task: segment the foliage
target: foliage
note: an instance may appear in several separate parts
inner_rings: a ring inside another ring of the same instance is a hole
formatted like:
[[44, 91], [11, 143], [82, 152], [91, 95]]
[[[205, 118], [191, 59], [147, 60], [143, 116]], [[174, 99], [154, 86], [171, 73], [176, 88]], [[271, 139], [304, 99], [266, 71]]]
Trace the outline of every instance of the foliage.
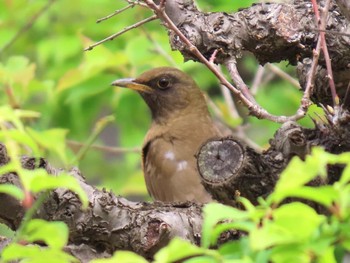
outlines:
[[[120, 194], [145, 198], [146, 192], [140, 167], [140, 156], [131, 150], [128, 154], [113, 155], [110, 151], [95, 151], [91, 144], [122, 147], [140, 147], [150, 121], [146, 106], [133, 92], [111, 89], [109, 85], [116, 78], [134, 76], [149, 68], [168, 65], [175, 66], [191, 74], [203, 90], [207, 91], [220, 110], [222, 119], [233, 126], [244, 121], [250, 123], [246, 132], [248, 136], [261, 145], [265, 145], [278, 126], [274, 124], [249, 118], [233, 119], [219, 92], [217, 80], [201, 65], [193, 62], [184, 63], [180, 53], [170, 51], [166, 33], [154, 22], [129, 32], [112, 42], [108, 42], [88, 52], [83, 52], [83, 48], [129, 25], [150, 15], [145, 9], [135, 8], [101, 24], [95, 24], [95, 20], [125, 6], [125, 1], [93, 0], [62, 1], [46, 0], [29, 1], [23, 0], [0, 1], [0, 91], [4, 94], [0, 98], [0, 141], [7, 146], [12, 161], [0, 168], [0, 173], [17, 172], [24, 189], [11, 185], [0, 185], [0, 192], [8, 194], [21, 201], [27, 212], [18, 232], [14, 233], [0, 225], [0, 235], [14, 237], [13, 242], [2, 252], [1, 259], [7, 261], [24, 259], [28, 262], [46, 262], [49, 257], [51, 262], [75, 262], [73, 258], [61, 250], [68, 241], [68, 228], [61, 222], [47, 222], [31, 218], [36, 208], [45, 200], [46, 192], [57, 187], [65, 187], [76, 192], [79, 196], [84, 207], [88, 204], [86, 198], [76, 179], [64, 173], [56, 177], [51, 176], [41, 169], [30, 171], [22, 169], [18, 156], [25, 155], [47, 158], [54, 165], [68, 168], [77, 164], [91, 183], [111, 189]], [[326, 233], [341, 233], [345, 243], [346, 198], [345, 183], [349, 180], [343, 176], [343, 182], [337, 186], [320, 189], [322, 196], [296, 183], [293, 189], [278, 188], [273, 196], [256, 208], [243, 200], [247, 208], [245, 212], [213, 204], [204, 209], [207, 214], [203, 232], [203, 247], [199, 248], [177, 239], [157, 254], [156, 262], [174, 261], [186, 257], [192, 257], [187, 262], [215, 262], [219, 260], [230, 260], [235, 257], [245, 261], [278, 257], [288, 246], [291, 239], [272, 240], [269, 247], [263, 248], [258, 238], [262, 239], [270, 232], [277, 231], [265, 215], [273, 214], [283, 229], [290, 209], [304, 212], [311, 221], [303, 228], [317, 229], [318, 233], [308, 232], [295, 237], [310, 240]], [[272, 82], [261, 87], [257, 96], [259, 103], [276, 114], [292, 114], [298, 106], [300, 96], [299, 91], [276, 77]], [[343, 222], [334, 215], [328, 219], [317, 215], [303, 204], [284, 205], [279, 208], [274, 207], [285, 197], [293, 194], [319, 202], [337, 211], [341, 208]], [[257, 241], [252, 245], [249, 236], [214, 250], [207, 248], [223, 230], [233, 227], [255, 234]], [[214, 1], [202, 0], [198, 3], [204, 10], [232, 12], [243, 6], [239, 1]], [[258, 65], [250, 56], [239, 62], [248, 82], [253, 78]], [[110, 261], [131, 262], [146, 262], [130, 252], [120, 252]], [[216, 225], [219, 219], [211, 216], [218, 208], [224, 219], [234, 219], [233, 223]], [[333, 255], [325, 239], [321, 239], [325, 255], [329, 257]], [[333, 248], [347, 248], [348, 244], [337, 241]], [[281, 62], [280, 67], [290, 72], [294, 69]], [[81, 149], [77, 149], [71, 141], [80, 142], [84, 145]], [[257, 229], [260, 219], [269, 227]], [[326, 197], [334, 192], [338, 194], [333, 200]], [[36, 246], [35, 242], [46, 243], [46, 248]], [[294, 246], [303, 255], [304, 247]], [[339, 207], [332, 205], [330, 201], [338, 202]], [[244, 6], [248, 6], [254, 1], [246, 1]], [[310, 247], [310, 251], [317, 253], [316, 248]], [[44, 6], [49, 7], [41, 12]]]
[[[350, 152], [337, 155], [330, 154], [319, 148], [315, 148], [310, 156], [303, 161], [295, 157], [282, 174], [273, 193], [265, 200], [260, 200], [259, 206], [254, 206], [246, 199], [242, 198], [241, 201], [246, 210], [241, 210], [216, 203], [207, 204], [204, 208], [204, 218], [201, 247], [197, 247], [181, 239], [174, 239], [171, 243], [156, 254], [154, 262], [183, 262], [190, 263], [197, 262], [206, 263], [223, 262], [227, 263], [272, 262], [317, 262], [324, 263], [341, 262], [345, 252], [350, 252], [350, 235], [348, 230], [350, 222]], [[326, 167], [331, 164], [339, 164], [345, 166], [341, 179], [333, 185], [314, 188], [304, 185], [318, 176], [325, 176]], [[225, 232], [233, 229], [240, 230], [246, 233], [243, 237], [236, 241], [232, 241], [219, 246], [216, 250], [218, 237]], [[318, 214], [313, 208], [304, 203], [295, 201], [290, 203], [283, 202], [286, 198], [297, 197], [316, 202], [324, 206], [331, 215]], [[120, 262], [129, 262], [121, 260]]]
[[[155, 21], [129, 32], [90, 51], [84, 52], [85, 47], [150, 15], [145, 9], [135, 7], [107, 21], [96, 24], [97, 19], [125, 6], [125, 1], [116, 1], [100, 0], [96, 9], [97, 1], [51, 1], [41, 0], [28, 2], [24, 0], [0, 1], [0, 90], [7, 96], [1, 96], [0, 104], [29, 111], [37, 115], [25, 120], [33, 136], [38, 132], [46, 138], [46, 129], [61, 129], [60, 135], [51, 133], [51, 136], [65, 136], [69, 143], [64, 152], [62, 148], [46, 152], [45, 156], [55, 165], [77, 164], [89, 181], [103, 187], [107, 186], [117, 193], [127, 196], [147, 196], [140, 167], [140, 155], [131, 149], [141, 146], [143, 138], [149, 126], [150, 119], [146, 105], [134, 92], [110, 87], [110, 83], [117, 78], [135, 76], [145, 70], [158, 66], [175, 66], [186, 71], [194, 77], [201, 88], [209, 93], [221, 113], [218, 117], [234, 127], [243, 122], [248, 122], [245, 132], [251, 139], [264, 147], [279, 125], [246, 117], [241, 119], [233, 118], [227, 105], [223, 100], [215, 77], [199, 63], [189, 62], [183, 63], [183, 57], [177, 52], [171, 52], [166, 32]], [[299, 104], [300, 92], [285, 81], [275, 78], [272, 82], [260, 87], [257, 98], [261, 104], [273, 113], [287, 115], [293, 113]], [[131, 148], [130, 152], [115, 154], [110, 151], [98, 151], [91, 146], [78, 162], [73, 162], [77, 147], [71, 144], [71, 140], [88, 146], [96, 122], [108, 115], [115, 116], [115, 122], [105, 126], [92, 144]], [[250, 5], [253, 1], [245, 1], [243, 7], [241, 1], [216, 1], [201, 0], [197, 3], [204, 10], [211, 10], [231, 12]], [[241, 60], [240, 66], [245, 78], [248, 83], [252, 81], [257, 68], [256, 60], [248, 56]], [[28, 31], [22, 32], [14, 43], [6, 48], [7, 44], [13, 39], [20, 29], [29, 25], [33, 18], [48, 2], [52, 3], [46, 11], [28, 27]], [[294, 68], [281, 62], [280, 67], [292, 74]], [[46, 142], [50, 142], [52, 137], [47, 137]]]

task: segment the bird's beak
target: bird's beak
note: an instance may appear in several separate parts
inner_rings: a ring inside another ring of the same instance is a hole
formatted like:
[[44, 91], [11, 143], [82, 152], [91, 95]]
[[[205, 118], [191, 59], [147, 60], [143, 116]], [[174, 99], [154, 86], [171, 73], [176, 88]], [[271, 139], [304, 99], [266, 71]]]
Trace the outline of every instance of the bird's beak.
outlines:
[[136, 82], [135, 79], [131, 78], [122, 78], [124, 79], [119, 79], [112, 82], [111, 84], [112, 86], [116, 86], [128, 88], [134, 90], [143, 92], [148, 93], [152, 93], [153, 91], [153, 89], [146, 85], [141, 84]]

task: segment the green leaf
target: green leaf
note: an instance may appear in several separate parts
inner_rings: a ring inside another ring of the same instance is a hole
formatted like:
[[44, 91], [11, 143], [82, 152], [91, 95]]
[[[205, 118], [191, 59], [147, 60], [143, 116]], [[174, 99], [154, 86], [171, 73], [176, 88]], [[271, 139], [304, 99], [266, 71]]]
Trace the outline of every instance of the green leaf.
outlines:
[[46, 262], [55, 263], [61, 263], [80, 262], [76, 258], [60, 250], [48, 248], [44, 248], [36, 245], [30, 245], [24, 246], [16, 243], [12, 243], [5, 248], [2, 253], [2, 260], [6, 261], [25, 260], [22, 262], [31, 263], [48, 263]]
[[306, 242], [311, 239], [312, 236], [319, 227], [321, 223], [325, 221], [325, 216], [319, 215], [310, 207], [302, 203], [294, 202], [282, 206], [273, 211], [272, 216], [272, 220], [267, 219], [263, 221], [262, 226], [257, 227], [256, 229], [250, 232], [249, 238], [251, 246], [254, 250], [262, 250], [273, 246], [285, 244], [294, 244]]
[[304, 186], [299, 188], [288, 191], [285, 191], [285, 195], [289, 197], [295, 197], [302, 198], [313, 201], [317, 202], [327, 207], [331, 206], [335, 200], [339, 199], [339, 192], [331, 186], [326, 186], [314, 187]]
[[278, 246], [272, 249], [272, 253], [270, 259], [273, 262], [281, 262], [286, 263], [293, 262], [304, 263], [308, 263], [313, 262], [312, 259], [312, 254], [302, 246], [298, 245], [293, 245], [289, 244], [289, 245], [282, 246]]
[[101, 259], [96, 259], [89, 262], [94, 263], [112, 263], [116, 262], [121, 263], [148, 263], [148, 261], [142, 257], [133, 252], [129, 251], [118, 251], [114, 253], [114, 254], [111, 258]]
[[238, 259], [243, 257], [247, 250], [249, 246], [246, 245], [250, 245], [246, 243], [246, 237], [243, 237], [239, 240], [237, 240], [225, 243], [221, 245], [218, 249], [219, 253], [224, 256], [226, 255], [233, 259]]
[[68, 130], [64, 129], [53, 129], [42, 131], [37, 131], [27, 127], [26, 130], [28, 133], [36, 142], [38, 144], [46, 149], [56, 153], [64, 163], [65, 164], [69, 163], [68, 162], [68, 161], [66, 153], [66, 143], [65, 141]]
[[16, 164], [12, 161], [10, 161], [10, 162], [4, 165], [0, 166], [0, 176], [4, 175], [4, 174], [12, 172], [16, 170]]
[[179, 238], [174, 238], [167, 246], [163, 248], [155, 254], [154, 259], [155, 259], [154, 263], [175, 262], [188, 257], [197, 256], [204, 254], [206, 250], [202, 248], [196, 246], [187, 241], [183, 240]]
[[210, 256], [198, 256], [191, 258], [184, 261], [182, 262], [187, 263], [212, 263], [223, 262], [228, 263], [228, 261], [220, 261], [217, 259]]
[[14, 109], [8, 105], [2, 105], [4, 106], [0, 106], [0, 122], [8, 122], [12, 124], [12, 125], [19, 130], [23, 131], [24, 130], [24, 126], [21, 120], [21, 118], [38, 118], [40, 115], [40, 113], [33, 111], [18, 109]]
[[23, 190], [14, 185], [10, 184], [1, 184], [0, 187], [0, 193], [4, 193], [10, 195], [18, 200], [23, 200], [24, 196]]
[[25, 226], [22, 238], [27, 241], [31, 242], [42, 241], [48, 246], [52, 248], [58, 249], [62, 249], [66, 245], [68, 240], [69, 232], [68, 228], [65, 223], [61, 222], [56, 222], [52, 221], [50, 222], [40, 219], [33, 219], [28, 222], [29, 223]]
[[306, 157], [305, 163], [297, 157], [294, 157], [290, 162], [286, 169], [282, 173], [275, 187], [274, 192], [270, 195], [269, 200], [276, 203], [280, 203], [284, 199], [287, 197], [297, 189], [301, 187], [310, 181], [314, 178], [319, 175], [325, 176], [327, 172], [326, 171], [328, 161], [332, 156], [320, 148], [314, 148], [311, 155]]
[[[120, 64], [123, 60], [126, 61], [126, 56], [121, 52], [112, 52], [108, 49], [102, 45], [90, 52], [84, 52], [84, 57], [79, 66], [69, 70], [59, 79], [56, 89], [59, 92], [65, 91], [65, 90], [73, 88], [77, 85], [88, 79], [90, 79], [94, 76], [101, 73], [101, 71], [111, 68], [115, 69], [116, 66], [115, 61], [119, 61]], [[93, 42], [86, 37], [81, 35], [81, 40], [84, 46], [87, 46]], [[107, 56], [109, 58], [106, 60]]]
[[50, 175], [43, 169], [37, 169], [33, 170], [21, 170], [21, 178], [25, 186], [25, 188], [34, 193], [38, 193], [42, 191], [55, 189], [60, 188], [65, 188], [70, 190], [74, 192], [78, 195], [80, 200], [82, 203], [82, 209], [86, 209], [88, 204], [88, 200], [86, 194], [80, 185], [77, 179], [70, 175], [65, 173], [62, 173], [56, 176]]
[[6, 82], [12, 84], [16, 83], [20, 84], [24, 86], [28, 84], [30, 80], [32, 80], [34, 76], [35, 70], [36, 67], [34, 63], [30, 64], [28, 58], [20, 56], [13, 56], [8, 59], [8, 60], [5, 66], [0, 65], [0, 83], [2, 83]]
[[27, 146], [32, 150], [34, 155], [39, 156], [39, 151], [40, 153], [38, 146], [34, 140], [26, 133], [22, 130], [17, 129], [14, 129], [10, 130], [4, 130], [0, 131], [0, 141], [5, 141], [10, 140], [10, 139], [15, 141], [20, 144]]
[[318, 263], [337, 263], [336, 258], [335, 260], [334, 246], [328, 246], [325, 251], [318, 257]]
[[[348, 184], [350, 180], [350, 166], [348, 163], [344, 169], [342, 173], [342, 175], [339, 181], [338, 182], [339, 184], [344, 185]], [[349, 162], [350, 164], [350, 161]]]
[[223, 232], [230, 230], [239, 230], [244, 231], [249, 233], [252, 229], [253, 230], [256, 224], [250, 221], [235, 221], [234, 219], [234, 222], [224, 222], [214, 226], [211, 235], [211, 243], [214, 244]]
[[[216, 241], [213, 238], [213, 229], [216, 224], [220, 221], [225, 219], [228, 220], [241, 221], [245, 220], [249, 218], [249, 214], [245, 211], [240, 210], [236, 208], [226, 206], [221, 204], [215, 203], [210, 203], [203, 208], [204, 218], [202, 229], [202, 246], [207, 248]], [[217, 236], [217, 234], [214, 235]]]

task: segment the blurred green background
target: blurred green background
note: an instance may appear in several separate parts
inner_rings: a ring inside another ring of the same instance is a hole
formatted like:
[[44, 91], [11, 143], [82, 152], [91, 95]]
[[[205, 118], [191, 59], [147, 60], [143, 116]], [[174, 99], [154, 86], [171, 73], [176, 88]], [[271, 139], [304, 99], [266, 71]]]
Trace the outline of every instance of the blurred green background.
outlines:
[[[140, 148], [145, 134], [150, 124], [150, 117], [147, 107], [135, 92], [110, 87], [110, 83], [117, 78], [136, 76], [145, 70], [159, 66], [175, 66], [185, 71], [195, 78], [200, 87], [209, 94], [217, 109], [210, 107], [212, 112], [233, 127], [244, 126], [241, 130], [253, 141], [264, 148], [268, 147], [268, 140], [280, 125], [246, 116], [244, 109], [238, 108], [242, 118], [232, 117], [215, 78], [202, 64], [191, 62], [184, 63], [181, 54], [170, 50], [166, 31], [157, 20], [128, 32], [114, 40], [106, 42], [90, 51], [82, 51], [85, 47], [151, 15], [150, 11], [137, 6], [101, 23], [96, 23], [97, 19], [105, 16], [127, 5], [124, 1], [94, 0], [59, 1], [37, 0], [2, 0], [0, 4], [0, 75], [1, 105], [33, 111], [40, 113], [40, 117], [26, 119], [26, 125], [44, 137], [48, 129], [56, 128], [66, 130], [50, 134], [47, 145], [62, 140], [66, 131], [66, 139], [70, 141], [62, 151], [44, 151], [44, 156], [57, 167], [67, 167], [73, 162], [77, 147], [72, 146], [73, 142], [85, 144], [101, 118], [110, 115], [115, 116], [115, 121], [107, 125], [95, 140], [94, 144], [104, 147], [123, 148], [123, 153], [113, 153], [107, 148], [100, 150], [91, 147], [78, 165], [89, 182], [99, 187], [104, 187], [134, 200], [148, 199], [140, 166], [140, 153], [134, 148]], [[301, 94], [293, 85], [274, 74], [266, 67], [257, 90], [257, 99], [270, 113], [288, 115], [293, 114], [298, 107]], [[202, 0], [197, 2], [202, 10], [233, 12], [240, 8], [250, 6], [255, 1], [230, 1], [224, 0], [216, 1]], [[252, 84], [257, 72], [258, 64], [251, 55], [245, 54], [239, 62], [240, 71], [247, 84]], [[294, 76], [294, 67], [282, 62], [278, 67]], [[307, 118], [302, 121], [303, 125], [311, 126], [311, 120]], [[24, 154], [33, 154], [26, 148]]]

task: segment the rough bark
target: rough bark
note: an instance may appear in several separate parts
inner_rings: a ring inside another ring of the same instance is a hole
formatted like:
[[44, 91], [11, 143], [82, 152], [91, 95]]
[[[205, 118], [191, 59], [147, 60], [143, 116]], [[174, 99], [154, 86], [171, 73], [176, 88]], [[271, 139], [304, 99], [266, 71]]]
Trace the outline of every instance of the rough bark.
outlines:
[[[317, 43], [319, 33], [310, 1], [302, 0], [296, 0], [289, 3], [264, 3], [255, 5], [232, 14], [228, 14], [223, 12], [205, 13], [199, 11], [192, 0], [178, 0], [174, 1], [167, 1], [166, 6], [167, 14], [181, 31], [201, 53], [209, 59], [215, 50], [219, 51], [216, 56], [215, 63], [221, 64], [230, 59], [240, 57], [243, 51], [249, 51], [256, 57], [261, 64], [276, 62], [286, 60], [293, 65], [298, 64], [298, 70], [301, 87], [304, 89], [313, 50]], [[333, 73], [340, 99], [342, 102], [348, 84], [350, 80], [350, 36], [328, 32], [326, 38], [328, 48], [332, 62]], [[347, 18], [349, 11], [349, 5], [346, 1], [338, 0], [341, 5], [340, 9], [333, 0], [329, 12], [326, 29], [350, 35], [350, 24]], [[316, 75], [316, 82], [313, 102], [332, 105], [328, 83], [326, 79], [324, 60], [322, 56]], [[197, 60], [189, 48], [180, 41], [177, 35], [170, 31], [170, 43], [173, 49], [180, 51], [186, 60]], [[325, 1], [320, 1], [318, 5], [323, 6]]]
[[[69, 172], [78, 179], [89, 198], [89, 208], [85, 211], [80, 211], [80, 203], [75, 194], [64, 189], [53, 190], [48, 199], [37, 213], [36, 217], [51, 220], [62, 220], [69, 226], [70, 232], [69, 245], [65, 249], [85, 262], [97, 257], [109, 257], [115, 250], [125, 249], [134, 251], [148, 258], [152, 257], [156, 251], [167, 244], [172, 237], [179, 236], [199, 245], [202, 218], [200, 206], [194, 204], [134, 203], [106, 191], [101, 191], [86, 183], [79, 170], [73, 169]], [[303, 87], [309, 71], [310, 59], [313, 49], [316, 45], [318, 35], [310, 2], [299, 0], [286, 4], [258, 4], [233, 14], [219, 13], [201, 13], [195, 6], [192, 0], [167, 0], [166, 11], [172, 20], [200, 51], [209, 59], [215, 50], [219, 50], [215, 62], [223, 63], [228, 59], [240, 57], [243, 51], [249, 51], [254, 54], [261, 64], [287, 60], [293, 65], [298, 64], [299, 80]], [[237, 206], [236, 197], [243, 196], [256, 203], [258, 197], [267, 196], [272, 190], [281, 172], [293, 156], [305, 158], [312, 146], [323, 146], [328, 152], [339, 153], [350, 150], [350, 116], [347, 110], [350, 103], [346, 103], [336, 111], [327, 113], [328, 120], [324, 122], [319, 121], [314, 129], [303, 129], [293, 122], [285, 123], [270, 142], [271, 147], [263, 153], [257, 153], [239, 140], [230, 137], [207, 142], [198, 152], [198, 166], [204, 179], [203, 183], [208, 191], [220, 202]], [[327, 42], [333, 64], [334, 74], [341, 101], [350, 100], [343, 95], [350, 79], [350, 36], [328, 35]], [[24, 209], [18, 201], [1, 193], [0, 198], [0, 220], [13, 229], [17, 229], [24, 215]], [[350, 34], [348, 3], [343, 0], [337, 0], [339, 9], [333, 1], [326, 28]], [[330, 104], [331, 100], [322, 58], [321, 59], [312, 100], [317, 103]], [[22, 160], [23, 166], [28, 169], [43, 168], [56, 177], [61, 171], [52, 167], [42, 158], [36, 167], [36, 160], [25, 156]], [[196, 59], [187, 47], [181, 43], [175, 33], [169, 32], [172, 47], [183, 53], [185, 60]], [[339, 177], [342, 167], [330, 166], [328, 180], [310, 182], [315, 186], [336, 181]], [[0, 183], [20, 184], [15, 173], [10, 173], [0, 177]], [[0, 144], [0, 165], [9, 161], [4, 147]], [[230, 239], [239, 237], [239, 233], [229, 237]], [[0, 246], [6, 245], [7, 240], [2, 240]]]
[[[49, 198], [37, 212], [35, 217], [51, 221], [64, 221], [68, 226], [70, 231], [68, 251], [72, 253], [84, 262], [88, 262], [87, 258], [106, 257], [111, 256], [115, 250], [131, 250], [150, 259], [155, 252], [166, 245], [173, 237], [178, 236], [190, 241], [195, 244], [199, 244], [200, 240], [202, 219], [201, 212], [201, 206], [191, 203], [166, 204], [162, 203], [131, 202], [122, 197], [117, 197], [112, 193], [105, 190], [99, 190], [87, 183], [78, 169], [73, 168], [69, 173], [79, 180], [80, 184], [87, 194], [89, 201], [89, 207], [85, 212], [80, 209], [81, 203], [74, 193], [65, 189], [57, 189], [51, 192]], [[18, 229], [25, 211], [19, 201], [5, 194], [0, 194], [0, 220], [14, 230]], [[54, 168], [43, 159], [38, 162], [34, 158], [22, 157], [22, 166], [27, 169], [36, 169], [41, 168], [45, 169], [53, 176], [58, 176], [62, 170]], [[20, 187], [20, 182], [16, 174], [10, 173], [0, 177], [0, 184], [10, 183]], [[0, 160], [0, 166], [8, 162], [5, 146], [1, 145]]]
[[[97, 257], [109, 257], [114, 251], [123, 249], [134, 251], [150, 259], [160, 248], [165, 246], [174, 236], [179, 236], [195, 244], [199, 244], [202, 219], [201, 212], [201, 206], [191, 203], [166, 204], [158, 202], [150, 203], [142, 202], [138, 203], [129, 201], [105, 190], [99, 190], [92, 186], [88, 185], [78, 169], [74, 168], [69, 173], [79, 180], [82, 187], [88, 195], [89, 205], [87, 211], [81, 211], [80, 202], [76, 195], [70, 191], [63, 189], [57, 189], [52, 191], [48, 199], [38, 211], [35, 216], [50, 221], [59, 220], [64, 222], [68, 225], [70, 232], [69, 243], [66, 249], [84, 262]], [[292, 122], [285, 123], [276, 133], [271, 142], [271, 147], [262, 153], [258, 153], [234, 138], [227, 138], [211, 140], [202, 146], [198, 154], [198, 166], [204, 179], [203, 183], [208, 191], [220, 202], [240, 207], [236, 200], [236, 196], [243, 196], [257, 204], [257, 198], [267, 196], [273, 189], [281, 172], [293, 156], [304, 158], [312, 146], [318, 145], [324, 147], [330, 152], [336, 153], [350, 151], [350, 141], [345, 139], [350, 137], [350, 115], [344, 115], [344, 121], [347, 120], [344, 126], [337, 126], [329, 124], [317, 125], [316, 129], [305, 129]], [[25, 211], [21, 204], [15, 198], [0, 194], [0, 220], [14, 230], [18, 229]], [[22, 157], [22, 166], [27, 169], [45, 168], [53, 177], [59, 175], [62, 170], [54, 168], [43, 159], [37, 160], [27, 157]], [[324, 181], [315, 179], [310, 185], [316, 186], [337, 181], [343, 167], [330, 166], [328, 180]], [[0, 177], [0, 184], [9, 183], [21, 186], [17, 174], [9, 173]], [[9, 161], [5, 147], [0, 144], [0, 166]], [[222, 240], [239, 238], [241, 233], [233, 232]], [[5, 245], [8, 240], [2, 240], [0, 244]], [[323, 210], [311, 203], [319, 211]]]

